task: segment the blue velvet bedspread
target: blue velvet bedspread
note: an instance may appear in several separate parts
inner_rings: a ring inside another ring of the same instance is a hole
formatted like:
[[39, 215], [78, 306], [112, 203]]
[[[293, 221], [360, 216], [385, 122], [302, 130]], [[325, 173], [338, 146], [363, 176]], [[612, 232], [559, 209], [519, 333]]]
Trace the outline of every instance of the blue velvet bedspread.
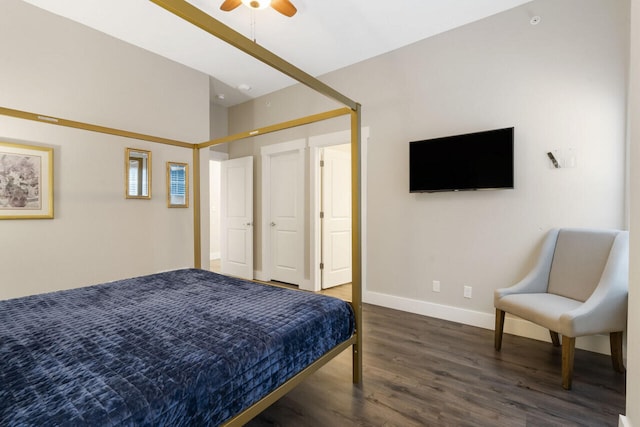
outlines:
[[70, 290], [0, 301], [0, 426], [121, 425], [177, 426], [182, 425], [215, 426], [246, 408], [354, 333], [354, 319], [350, 305], [338, 299], [243, 281], [200, 270], [185, 269]]

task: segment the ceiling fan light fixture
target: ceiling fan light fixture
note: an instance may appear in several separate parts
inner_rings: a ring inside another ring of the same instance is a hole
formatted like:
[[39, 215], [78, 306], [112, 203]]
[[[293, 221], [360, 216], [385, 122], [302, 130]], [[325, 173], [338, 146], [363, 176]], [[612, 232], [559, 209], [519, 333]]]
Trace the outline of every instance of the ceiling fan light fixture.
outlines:
[[268, 8], [271, 4], [271, 0], [241, 0], [243, 4], [253, 9], [261, 10], [264, 9]]

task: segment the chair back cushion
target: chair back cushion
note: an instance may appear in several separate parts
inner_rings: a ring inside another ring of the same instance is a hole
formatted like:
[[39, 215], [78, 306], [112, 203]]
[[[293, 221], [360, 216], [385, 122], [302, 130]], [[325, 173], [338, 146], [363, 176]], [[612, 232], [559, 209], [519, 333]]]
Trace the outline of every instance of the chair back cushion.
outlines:
[[611, 248], [619, 231], [613, 230], [565, 229], [561, 229], [558, 235], [549, 278], [548, 292], [565, 297], [584, 302], [590, 297], [599, 282], [608, 259]]

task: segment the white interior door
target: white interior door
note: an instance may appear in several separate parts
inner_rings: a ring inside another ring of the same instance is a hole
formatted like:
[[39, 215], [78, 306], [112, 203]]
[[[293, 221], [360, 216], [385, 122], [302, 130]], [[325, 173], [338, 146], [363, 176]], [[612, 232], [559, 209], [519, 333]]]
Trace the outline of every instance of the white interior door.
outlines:
[[303, 277], [303, 229], [303, 201], [304, 193], [302, 180], [303, 176], [303, 158], [300, 150], [269, 155], [269, 202], [270, 252], [270, 266], [271, 280], [300, 285]]
[[221, 273], [253, 280], [253, 157], [243, 157], [222, 162], [221, 169]]
[[323, 213], [321, 221], [321, 256], [323, 267], [321, 273], [322, 288], [324, 289], [351, 282], [352, 278], [352, 245], [351, 238], [352, 232], [351, 209], [351, 169], [350, 148], [348, 144], [339, 146], [322, 148], [321, 153], [323, 164], [321, 171], [321, 209]]

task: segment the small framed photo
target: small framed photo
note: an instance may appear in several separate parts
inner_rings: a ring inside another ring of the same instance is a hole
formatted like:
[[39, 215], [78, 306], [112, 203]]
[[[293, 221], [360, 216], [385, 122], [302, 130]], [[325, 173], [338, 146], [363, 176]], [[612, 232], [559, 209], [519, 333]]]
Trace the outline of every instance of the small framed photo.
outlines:
[[50, 219], [54, 218], [53, 203], [53, 148], [19, 144], [0, 141], [0, 219]]
[[187, 208], [189, 204], [189, 168], [187, 163], [167, 162], [167, 203], [169, 208]]

